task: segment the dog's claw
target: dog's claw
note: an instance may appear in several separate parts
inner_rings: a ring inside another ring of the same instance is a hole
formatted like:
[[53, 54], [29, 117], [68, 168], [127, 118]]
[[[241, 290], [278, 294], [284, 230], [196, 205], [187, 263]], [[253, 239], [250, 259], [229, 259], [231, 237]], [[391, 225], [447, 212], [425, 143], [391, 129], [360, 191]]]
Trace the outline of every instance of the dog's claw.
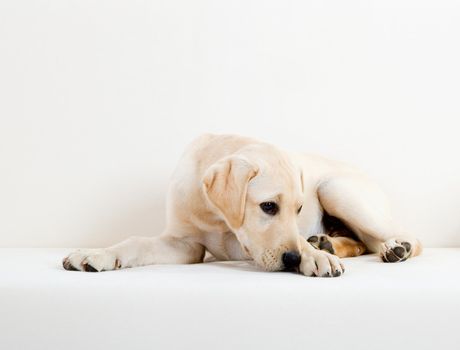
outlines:
[[87, 263], [86, 263], [84, 264], [83, 265], [83, 270], [87, 272], [98, 272], [98, 270], [94, 268], [94, 267]]

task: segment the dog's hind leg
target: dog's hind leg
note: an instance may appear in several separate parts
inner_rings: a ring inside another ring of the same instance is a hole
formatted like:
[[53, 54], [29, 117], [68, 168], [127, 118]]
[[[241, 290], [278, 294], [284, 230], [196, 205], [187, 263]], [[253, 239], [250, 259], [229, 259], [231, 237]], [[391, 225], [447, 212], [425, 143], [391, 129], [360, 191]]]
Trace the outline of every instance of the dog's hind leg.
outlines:
[[124, 268], [156, 264], [189, 264], [202, 262], [204, 257], [205, 251], [204, 247], [200, 244], [189, 241], [184, 238], [178, 238], [166, 235], [155, 237], [141, 237], [135, 236], [128, 239], [108, 248], [98, 249], [85, 249], [77, 250], [68, 255], [63, 261], [63, 265], [66, 270], [76, 270], [92, 272], [106, 271]]
[[341, 220], [366, 246], [370, 252], [379, 254], [384, 262], [398, 262], [419, 255], [422, 249], [420, 242], [414, 237], [402, 231], [401, 227], [396, 223], [386, 197], [378, 186], [360, 174], [350, 174], [329, 179], [318, 185], [317, 193], [322, 207], [328, 214]]

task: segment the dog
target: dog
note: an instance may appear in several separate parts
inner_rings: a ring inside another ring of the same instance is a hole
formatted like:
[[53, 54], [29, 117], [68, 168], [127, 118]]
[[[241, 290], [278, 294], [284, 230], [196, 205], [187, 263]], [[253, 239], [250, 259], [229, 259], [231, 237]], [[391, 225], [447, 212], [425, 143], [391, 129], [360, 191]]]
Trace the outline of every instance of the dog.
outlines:
[[388, 200], [378, 186], [362, 173], [350, 165], [318, 156], [284, 151], [270, 144], [250, 138], [233, 135], [216, 135], [206, 134], [193, 141], [185, 151], [173, 175], [168, 192], [166, 230], [158, 237], [132, 237], [109, 248], [77, 250], [64, 258], [63, 265], [66, 270], [97, 272], [154, 264], [189, 264], [203, 262], [206, 250], [219, 260], [253, 260], [257, 266], [267, 271], [290, 270], [308, 276], [335, 277], [344, 274], [344, 268], [339, 258], [357, 256], [367, 252], [378, 253], [384, 262], [402, 262], [421, 253], [422, 246], [416, 238], [404, 232], [392, 216]]

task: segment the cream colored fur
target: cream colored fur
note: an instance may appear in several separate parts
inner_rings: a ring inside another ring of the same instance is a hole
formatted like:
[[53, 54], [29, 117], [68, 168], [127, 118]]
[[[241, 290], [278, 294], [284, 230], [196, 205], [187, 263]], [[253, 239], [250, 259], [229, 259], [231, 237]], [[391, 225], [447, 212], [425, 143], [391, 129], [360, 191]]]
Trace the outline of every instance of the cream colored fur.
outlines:
[[[184, 153], [173, 176], [167, 196], [167, 225], [162, 235], [154, 237], [133, 237], [110, 248], [77, 250], [64, 259], [64, 266], [69, 269], [101, 271], [152, 264], [185, 264], [202, 262], [206, 250], [221, 260], [244, 260], [251, 259], [260, 267], [271, 272], [283, 269], [282, 254], [288, 251], [296, 251], [301, 253], [300, 273], [310, 276], [329, 276], [343, 274], [343, 267], [338, 257], [314, 248], [304, 239], [324, 231], [321, 222], [323, 210], [343, 220], [358, 236], [371, 252], [381, 252], [398, 239], [403, 239], [413, 245], [413, 256], [422, 249], [416, 239], [403, 233], [392, 217], [387, 200], [379, 188], [360, 172], [349, 165], [312, 155], [287, 153], [269, 144], [252, 139], [233, 135], [204, 135], [193, 142]], [[275, 201], [281, 209], [277, 215], [269, 216], [260, 209], [260, 202]]]

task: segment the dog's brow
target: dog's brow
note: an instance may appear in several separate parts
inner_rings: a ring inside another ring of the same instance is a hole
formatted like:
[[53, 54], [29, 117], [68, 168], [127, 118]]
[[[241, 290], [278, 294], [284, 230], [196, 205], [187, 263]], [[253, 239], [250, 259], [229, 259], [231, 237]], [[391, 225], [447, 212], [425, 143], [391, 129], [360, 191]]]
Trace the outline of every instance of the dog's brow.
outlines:
[[260, 202], [266, 202], [271, 201], [278, 202], [280, 199], [282, 195], [281, 194], [277, 192], [278, 193], [274, 193], [270, 194], [271, 193], [260, 195], [262, 196], [258, 196], [257, 200]]

